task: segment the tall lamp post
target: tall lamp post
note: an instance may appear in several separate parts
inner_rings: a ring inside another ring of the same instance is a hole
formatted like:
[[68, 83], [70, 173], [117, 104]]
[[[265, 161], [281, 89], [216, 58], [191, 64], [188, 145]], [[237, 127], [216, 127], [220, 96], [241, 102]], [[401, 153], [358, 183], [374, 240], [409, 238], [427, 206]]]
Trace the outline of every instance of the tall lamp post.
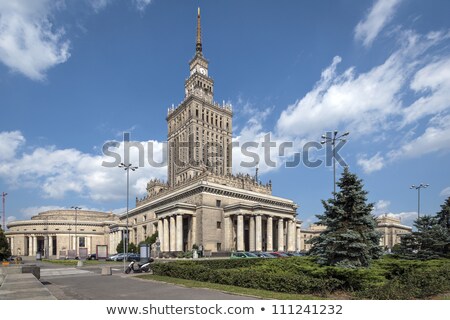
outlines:
[[75, 210], [75, 246], [76, 256], [78, 256], [78, 247], [77, 230], [77, 211], [82, 209], [80, 208], [82, 207], [75, 206], [70, 207]]
[[322, 135], [321, 138], [325, 139], [321, 141], [322, 146], [324, 144], [331, 144], [333, 149], [333, 190], [334, 198], [336, 201], [336, 160], [335, 147], [336, 141], [346, 141], [345, 137], [349, 135], [349, 132], [346, 132], [340, 135], [338, 135], [338, 131], [336, 129], [332, 134], [331, 136], [326, 135]]
[[6, 231], [6, 227], [5, 218], [6, 214], [5, 209], [5, 201], [6, 197], [8, 194], [4, 192], [2, 192], [2, 210], [3, 208], [2, 213], [3, 214], [2, 221], [2, 225], [3, 231]]
[[418, 219], [420, 216], [420, 191], [422, 188], [426, 188], [430, 185], [428, 184], [421, 183], [420, 185], [416, 186], [417, 185], [413, 185], [409, 188], [412, 189], [416, 189], [418, 192], [418, 210], [417, 208], [418, 215]]
[[126, 218], [126, 237], [124, 237], [123, 241], [124, 259], [123, 257], [124, 265], [124, 273], [126, 269], [126, 260], [128, 256], [128, 252], [129, 230], [129, 222], [128, 218], [129, 212], [129, 172], [130, 170], [134, 171], [138, 169], [138, 167], [133, 167], [131, 163], [126, 164], [122, 163], [120, 163], [119, 168], [124, 168], [127, 174], [127, 197]]

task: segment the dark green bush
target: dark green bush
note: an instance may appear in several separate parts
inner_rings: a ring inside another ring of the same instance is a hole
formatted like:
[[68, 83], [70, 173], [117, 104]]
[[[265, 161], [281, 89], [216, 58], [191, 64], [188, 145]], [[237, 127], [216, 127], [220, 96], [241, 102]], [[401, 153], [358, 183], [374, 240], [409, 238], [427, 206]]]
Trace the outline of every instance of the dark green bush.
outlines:
[[355, 268], [323, 267], [316, 264], [313, 258], [307, 257], [293, 258], [286, 259], [237, 259], [180, 261], [154, 264], [153, 269], [155, 274], [186, 279], [280, 292], [293, 293], [303, 293], [323, 295], [339, 291], [354, 293], [355, 297], [365, 299], [411, 299], [424, 298], [443, 292], [450, 291], [450, 261], [446, 259], [423, 261], [401, 260], [397, 258], [387, 257], [373, 263], [371, 268]]

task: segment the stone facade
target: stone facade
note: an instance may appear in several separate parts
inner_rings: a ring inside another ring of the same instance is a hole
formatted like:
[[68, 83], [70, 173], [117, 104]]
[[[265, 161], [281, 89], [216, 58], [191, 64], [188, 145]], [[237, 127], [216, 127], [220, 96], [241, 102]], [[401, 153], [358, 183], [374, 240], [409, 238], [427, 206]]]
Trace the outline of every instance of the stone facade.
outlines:
[[106, 245], [109, 241], [109, 228], [112, 223], [119, 222], [119, 218], [113, 214], [93, 211], [73, 210], [52, 210], [37, 214], [29, 220], [16, 221], [8, 223], [8, 230], [6, 233], [10, 246], [13, 255], [26, 256], [35, 256], [38, 252], [45, 257], [54, 258], [61, 258], [65, 257], [69, 254], [68, 250], [74, 250], [77, 256], [79, 248], [86, 248], [88, 254], [95, 253], [97, 245]]
[[377, 217], [377, 230], [383, 234], [380, 240], [380, 245], [384, 248], [390, 250], [395, 245], [400, 243], [402, 235], [407, 234], [412, 232], [412, 228], [408, 226], [402, 225], [400, 219], [391, 216], [387, 214], [384, 214]]
[[[400, 243], [402, 235], [407, 234], [412, 232], [412, 228], [406, 225], [402, 225], [400, 219], [390, 216], [387, 214], [383, 214], [376, 218], [377, 225], [376, 229], [381, 233], [380, 244], [385, 250], [390, 250], [396, 244]], [[311, 224], [308, 229], [301, 229], [301, 240], [300, 251], [309, 251], [312, 245], [306, 242], [310, 239], [317, 236], [327, 228], [324, 226], [315, 224]]]

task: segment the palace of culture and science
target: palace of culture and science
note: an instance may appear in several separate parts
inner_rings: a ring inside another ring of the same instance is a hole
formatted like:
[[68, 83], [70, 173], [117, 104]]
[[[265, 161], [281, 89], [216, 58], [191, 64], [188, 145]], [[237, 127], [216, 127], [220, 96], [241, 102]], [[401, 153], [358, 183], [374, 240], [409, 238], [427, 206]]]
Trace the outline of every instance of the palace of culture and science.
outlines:
[[[13, 255], [32, 255], [42, 251], [47, 258], [60, 258], [71, 254], [78, 255], [82, 250], [86, 253], [95, 253], [98, 247], [107, 245], [109, 254], [116, 252], [116, 247], [125, 235], [128, 221], [130, 241], [137, 244], [158, 231], [157, 251], [162, 256], [174, 256], [200, 245], [213, 255], [223, 255], [231, 251], [295, 251], [308, 249], [306, 240], [320, 233], [321, 229], [300, 230], [300, 222], [297, 218], [297, 206], [293, 201], [272, 195], [272, 183], [262, 184], [257, 178], [242, 174], [232, 175], [232, 106], [214, 102], [214, 81], [209, 75], [209, 63], [203, 55], [200, 14], [199, 10], [197, 17], [197, 26], [195, 54], [189, 65], [189, 76], [185, 83], [185, 97], [180, 105], [168, 109], [167, 121], [168, 129], [168, 166], [167, 181], [150, 180], [147, 185], [147, 195], [141, 199], [136, 199], [136, 207], [125, 214], [118, 216], [110, 213], [80, 210], [52, 210], [40, 213], [27, 220], [10, 222], [6, 234]], [[389, 248], [399, 241], [399, 235], [411, 232], [411, 228], [401, 225], [399, 221], [386, 217], [379, 221], [379, 229], [384, 235], [380, 244]]]

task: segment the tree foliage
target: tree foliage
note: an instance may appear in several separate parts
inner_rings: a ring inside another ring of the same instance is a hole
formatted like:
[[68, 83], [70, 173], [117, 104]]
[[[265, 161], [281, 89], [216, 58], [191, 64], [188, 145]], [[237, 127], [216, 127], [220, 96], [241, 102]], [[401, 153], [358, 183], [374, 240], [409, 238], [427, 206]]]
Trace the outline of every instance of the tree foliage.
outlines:
[[0, 261], [1, 261], [7, 258], [11, 255], [8, 242], [1, 227], [0, 228]]
[[450, 196], [441, 206], [441, 210], [434, 216], [422, 216], [413, 223], [417, 230], [411, 234], [405, 235], [402, 237], [401, 242], [400, 254], [407, 258], [418, 259], [431, 259], [450, 256]]
[[310, 241], [313, 245], [310, 254], [317, 256], [317, 262], [322, 265], [333, 265], [347, 267], [365, 267], [369, 266], [372, 260], [380, 257], [382, 252], [381, 248], [379, 245], [380, 233], [376, 231], [376, 222], [371, 213], [373, 208], [373, 204], [367, 204], [367, 192], [363, 190], [362, 180], [358, 179], [356, 175], [349, 172], [348, 168], [345, 168], [341, 178], [337, 184], [340, 189], [336, 194], [336, 199], [321, 200], [325, 210], [324, 215], [316, 215], [319, 220], [319, 224], [327, 227], [325, 231]]
[[142, 244], [147, 244], [151, 246], [152, 245], [155, 243], [158, 237], [158, 232], [156, 232], [154, 233], [150, 236], [145, 239], [145, 240], [140, 242], [139, 245]]

